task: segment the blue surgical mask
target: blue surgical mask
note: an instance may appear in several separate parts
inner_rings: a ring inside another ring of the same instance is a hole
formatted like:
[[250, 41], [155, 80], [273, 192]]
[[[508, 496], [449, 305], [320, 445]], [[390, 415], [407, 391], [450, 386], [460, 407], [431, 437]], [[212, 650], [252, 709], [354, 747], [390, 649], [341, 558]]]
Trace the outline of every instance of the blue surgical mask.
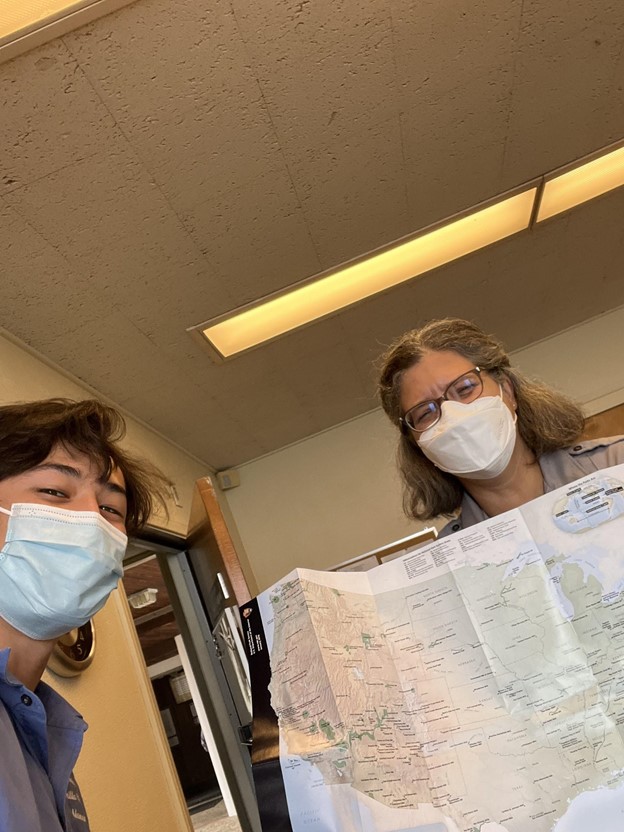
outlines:
[[5, 544], [0, 551], [0, 617], [16, 629], [35, 640], [46, 640], [56, 638], [85, 623], [102, 607], [123, 573], [122, 563], [128, 538], [96, 512], [74, 511], [39, 504], [15, 503], [9, 511], [0, 507], [0, 512], [9, 515]]

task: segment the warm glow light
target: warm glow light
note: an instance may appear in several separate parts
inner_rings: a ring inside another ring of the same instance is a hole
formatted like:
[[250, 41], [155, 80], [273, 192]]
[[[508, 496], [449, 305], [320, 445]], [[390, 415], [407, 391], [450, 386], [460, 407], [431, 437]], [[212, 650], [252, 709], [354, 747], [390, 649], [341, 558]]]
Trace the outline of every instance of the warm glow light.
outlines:
[[16, 34], [40, 24], [51, 17], [64, 13], [73, 7], [81, 4], [68, 0], [0, 0], [0, 42]]
[[0, 0], [0, 62], [11, 59], [23, 53], [127, 5], [136, 0]]
[[200, 326], [202, 333], [223, 357], [229, 357], [406, 281], [528, 228], [537, 188], [531, 188], [400, 244], [280, 295], [214, 324]]
[[567, 172], [546, 181], [537, 217], [538, 222], [546, 219], [603, 194], [624, 184], [624, 147], [620, 147], [592, 161], [582, 164]]

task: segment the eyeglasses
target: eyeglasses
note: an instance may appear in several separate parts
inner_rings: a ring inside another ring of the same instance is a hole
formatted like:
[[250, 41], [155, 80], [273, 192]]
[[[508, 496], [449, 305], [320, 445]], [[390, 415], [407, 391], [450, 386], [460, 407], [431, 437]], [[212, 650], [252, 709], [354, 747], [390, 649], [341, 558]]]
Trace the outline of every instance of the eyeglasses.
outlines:
[[398, 421], [402, 432], [406, 434], [408, 429], [415, 433], [420, 434], [430, 428], [438, 422], [442, 414], [441, 406], [444, 401], [449, 400], [467, 404], [479, 398], [483, 391], [483, 381], [481, 377], [482, 370], [477, 367], [461, 375], [449, 384], [441, 397], [421, 402], [408, 410]]

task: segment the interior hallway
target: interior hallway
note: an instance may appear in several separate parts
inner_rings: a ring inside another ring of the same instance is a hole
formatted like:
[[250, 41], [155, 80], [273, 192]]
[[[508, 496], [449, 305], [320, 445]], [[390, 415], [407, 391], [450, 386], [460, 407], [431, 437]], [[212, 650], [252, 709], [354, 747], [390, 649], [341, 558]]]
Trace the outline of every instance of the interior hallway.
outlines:
[[191, 819], [193, 824], [194, 832], [240, 832], [241, 828], [237, 818], [235, 817], [228, 817], [223, 799], [218, 801], [215, 805], [192, 814]]

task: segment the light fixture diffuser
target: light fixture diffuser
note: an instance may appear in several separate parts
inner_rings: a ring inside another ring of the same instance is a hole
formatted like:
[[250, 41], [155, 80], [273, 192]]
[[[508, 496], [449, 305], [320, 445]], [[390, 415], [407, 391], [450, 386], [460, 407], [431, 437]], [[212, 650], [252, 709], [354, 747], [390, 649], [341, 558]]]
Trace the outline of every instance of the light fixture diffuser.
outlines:
[[532, 187], [418, 235], [359, 261], [354, 262], [238, 312], [231, 316], [191, 328], [199, 330], [221, 357], [228, 358], [337, 311], [510, 236], [529, 227], [537, 187]]
[[537, 222], [542, 221], [610, 191], [624, 184], [624, 145], [591, 160], [577, 165], [563, 173], [546, 178], [537, 215]]
[[0, 0], [0, 64], [15, 57], [134, 2], [136, 0]]

